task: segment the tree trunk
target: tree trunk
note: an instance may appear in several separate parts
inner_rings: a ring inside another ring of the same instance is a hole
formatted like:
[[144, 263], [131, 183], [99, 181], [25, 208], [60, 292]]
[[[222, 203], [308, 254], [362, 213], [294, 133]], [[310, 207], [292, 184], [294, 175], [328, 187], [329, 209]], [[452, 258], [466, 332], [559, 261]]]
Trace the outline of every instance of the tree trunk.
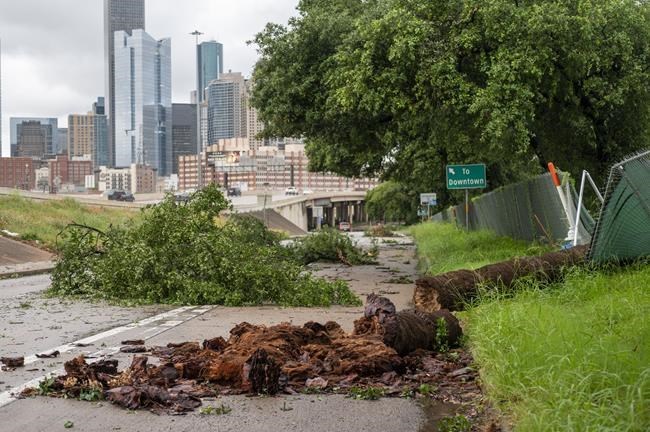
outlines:
[[530, 277], [536, 280], [549, 282], [554, 281], [561, 277], [563, 268], [584, 263], [587, 247], [582, 245], [565, 251], [553, 252], [537, 257], [523, 257], [485, 266], [474, 271], [466, 270], [453, 271], [435, 276], [422, 277], [416, 281], [416, 287], [414, 295], [414, 303], [418, 311], [433, 312], [441, 309], [456, 310], [463, 310], [466, 304], [470, 303], [478, 297], [480, 285], [489, 288], [501, 287], [511, 288], [515, 281], [523, 277]]

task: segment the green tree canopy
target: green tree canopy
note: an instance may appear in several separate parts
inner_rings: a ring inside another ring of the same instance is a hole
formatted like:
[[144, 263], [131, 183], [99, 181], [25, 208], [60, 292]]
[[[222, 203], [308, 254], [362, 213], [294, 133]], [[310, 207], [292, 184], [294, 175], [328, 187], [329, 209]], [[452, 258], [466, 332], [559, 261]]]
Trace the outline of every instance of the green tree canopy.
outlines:
[[416, 194], [410, 192], [401, 184], [393, 181], [389, 181], [381, 184], [368, 192], [366, 198], [366, 209], [370, 218], [375, 221], [392, 222], [412, 222], [417, 220], [416, 209], [413, 205]]
[[298, 4], [299, 13], [286, 27], [270, 24], [254, 38], [261, 56], [255, 68], [253, 104], [259, 109], [270, 136], [305, 136], [312, 169], [332, 171], [345, 175], [378, 175], [400, 181], [418, 192], [437, 190], [442, 204], [450, 200], [444, 188], [445, 163], [486, 162], [491, 189], [541, 172], [546, 161], [554, 161], [560, 168], [577, 174], [584, 168], [601, 177], [613, 161], [650, 143], [650, 6], [645, 0], [304, 0]]

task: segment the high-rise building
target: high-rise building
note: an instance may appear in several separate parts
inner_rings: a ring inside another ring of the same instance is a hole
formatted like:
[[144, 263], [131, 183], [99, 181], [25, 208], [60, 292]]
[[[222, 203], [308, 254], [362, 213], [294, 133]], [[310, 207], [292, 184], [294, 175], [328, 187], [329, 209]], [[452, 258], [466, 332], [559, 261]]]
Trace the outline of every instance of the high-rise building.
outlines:
[[178, 157], [184, 155], [197, 154], [197, 147], [196, 143], [197, 137], [196, 125], [197, 121], [195, 104], [179, 104], [172, 104], [172, 173], [178, 174]]
[[229, 73], [221, 74], [219, 79], [210, 82], [206, 92], [208, 100], [208, 111], [207, 115], [208, 121], [208, 145], [214, 144], [220, 139], [243, 137], [247, 137], [247, 116], [246, 112], [247, 100], [247, 96], [246, 83], [241, 73]]
[[86, 114], [71, 114], [68, 118], [68, 155], [70, 159], [78, 157], [89, 157], [95, 167], [108, 165], [107, 134], [107, 119], [104, 113], [104, 98], [100, 96], [93, 106], [92, 110]]
[[205, 100], [205, 90], [210, 82], [219, 78], [223, 71], [223, 45], [215, 41], [208, 41], [202, 43], [197, 46], [197, 59], [198, 63], [197, 67], [200, 92], [199, 97], [201, 102]]
[[106, 113], [110, 122], [108, 131], [109, 133], [108, 152], [109, 163], [112, 167], [115, 162], [115, 142], [113, 138], [115, 131], [115, 82], [114, 33], [118, 31], [126, 32], [130, 36], [135, 29], [145, 29], [145, 0], [104, 0], [104, 40], [105, 62], [105, 79]]
[[[257, 109], [248, 103], [247, 104], [246, 108], [247, 128], [247, 133], [249, 140], [251, 150], [255, 151], [260, 147], [268, 145], [270, 141], [267, 139], [259, 138], [258, 136], [264, 129], [264, 123], [259, 118]], [[253, 89], [253, 80], [246, 80], [247, 94], [251, 94]]]
[[108, 117], [105, 108], [105, 97], [98, 97], [97, 102], [93, 103], [92, 112], [94, 116], [95, 138], [95, 158], [93, 161], [96, 166], [108, 166], [110, 161], [109, 156], [109, 142]]
[[49, 155], [54, 155], [56, 150], [56, 144], [58, 141], [58, 120], [55, 118], [20, 118], [12, 117], [10, 120], [10, 137], [11, 145], [14, 150], [14, 156], [28, 156], [37, 159], [42, 159]]
[[156, 40], [142, 30], [132, 30], [132, 35], [121, 31], [115, 32], [115, 134], [114, 138], [115, 148], [115, 167], [127, 167], [134, 163], [150, 165], [158, 170], [158, 176], [168, 176], [172, 169], [172, 147], [171, 58], [171, 39]]
[[68, 151], [68, 128], [58, 128], [57, 133], [57, 140], [54, 146], [55, 148], [54, 154], [66, 154]]

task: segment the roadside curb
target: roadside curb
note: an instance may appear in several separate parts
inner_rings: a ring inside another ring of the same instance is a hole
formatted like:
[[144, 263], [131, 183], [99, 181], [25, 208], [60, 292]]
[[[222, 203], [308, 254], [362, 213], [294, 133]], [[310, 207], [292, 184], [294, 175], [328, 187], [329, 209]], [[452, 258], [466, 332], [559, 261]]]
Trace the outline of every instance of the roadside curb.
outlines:
[[28, 263], [10, 266], [0, 266], [0, 280], [23, 277], [50, 273], [55, 267], [55, 261], [47, 261], [45, 262]]

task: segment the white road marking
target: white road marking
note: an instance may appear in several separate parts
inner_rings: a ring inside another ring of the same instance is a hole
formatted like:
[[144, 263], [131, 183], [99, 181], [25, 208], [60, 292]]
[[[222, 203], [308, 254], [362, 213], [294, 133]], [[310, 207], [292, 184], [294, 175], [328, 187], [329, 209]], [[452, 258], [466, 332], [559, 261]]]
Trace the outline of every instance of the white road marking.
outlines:
[[[161, 334], [177, 326], [193, 319], [211, 310], [213, 308], [200, 308], [186, 306], [148, 318], [139, 321], [128, 325], [117, 327], [89, 337], [42, 352], [45, 353], [57, 350], [63, 354], [79, 348], [79, 344], [85, 345], [90, 344], [135, 328], [143, 327], [161, 320], [166, 320], [161, 324], [154, 327], [143, 330], [143, 333], [152, 333], [142, 339], [148, 340]], [[18, 399], [15, 395], [19, 395], [24, 390], [31, 387], [37, 387], [41, 381], [49, 377], [64, 374], [63, 370], [57, 369], [39, 377], [31, 380], [0, 393], [0, 408]], [[87, 361], [91, 363], [95, 362], [108, 355], [119, 353], [120, 347], [108, 347], [91, 354], [86, 355]], [[25, 365], [41, 360], [35, 355], [25, 356]], [[186, 317], [182, 320], [167, 320], [167, 318], [176, 317], [181, 314], [190, 311], [194, 312]]]
[[[175, 317], [182, 313], [193, 309], [193, 307], [182, 307], [166, 312], [126, 325], [114, 328], [92, 336], [70, 343], [66, 344], [41, 352], [40, 354], [51, 352], [56, 350], [63, 354], [68, 352], [82, 345], [89, 345], [101, 340], [121, 333], [132, 329], [146, 326], [155, 322], [165, 320], [169, 318]], [[25, 365], [33, 363], [39, 360], [36, 355], [25, 356]], [[184, 321], [173, 321], [177, 323], [181, 323]]]

